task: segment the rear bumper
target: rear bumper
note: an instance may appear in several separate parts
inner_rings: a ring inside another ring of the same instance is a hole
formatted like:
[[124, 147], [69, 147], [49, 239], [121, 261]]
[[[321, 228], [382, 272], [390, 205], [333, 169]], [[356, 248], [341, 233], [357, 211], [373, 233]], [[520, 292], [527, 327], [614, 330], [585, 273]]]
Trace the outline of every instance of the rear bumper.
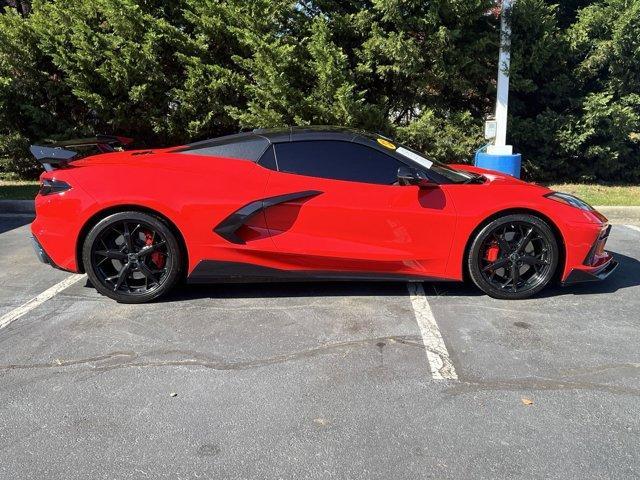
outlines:
[[[91, 207], [96, 203], [80, 188], [74, 187], [64, 192], [47, 195], [37, 195], [35, 201], [36, 218], [31, 225], [31, 232], [37, 241], [37, 243], [49, 259], [49, 264], [66, 271], [78, 272], [77, 249], [78, 237], [83, 225], [90, 215]], [[67, 176], [66, 181], [73, 183], [66, 170]]]
[[32, 235], [30, 238], [33, 247], [37, 257], [40, 262], [47, 264], [57, 269], [66, 271], [70, 271], [72, 270], [65, 269], [56, 264], [47, 253], [40, 243], [36, 237]]
[[42, 263], [51, 265], [52, 261], [36, 238], [32, 235], [30, 239], [38, 260]]
[[618, 267], [619, 263], [611, 256], [610, 259], [602, 265], [592, 270], [573, 269], [568, 276], [562, 283], [563, 286], [572, 285], [578, 283], [598, 281], [604, 280]]

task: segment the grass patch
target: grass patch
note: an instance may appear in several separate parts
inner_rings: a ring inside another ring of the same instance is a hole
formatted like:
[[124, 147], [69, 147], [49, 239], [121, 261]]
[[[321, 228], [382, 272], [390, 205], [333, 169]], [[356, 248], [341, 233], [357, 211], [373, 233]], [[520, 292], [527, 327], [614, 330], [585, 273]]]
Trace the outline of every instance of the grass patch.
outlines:
[[0, 200], [27, 200], [34, 199], [39, 189], [39, 182], [35, 181], [0, 180]]
[[628, 185], [630, 186], [621, 185], [611, 186], [579, 184], [553, 184], [548, 187], [554, 190], [572, 194], [592, 205], [605, 206], [640, 206], [640, 186]]

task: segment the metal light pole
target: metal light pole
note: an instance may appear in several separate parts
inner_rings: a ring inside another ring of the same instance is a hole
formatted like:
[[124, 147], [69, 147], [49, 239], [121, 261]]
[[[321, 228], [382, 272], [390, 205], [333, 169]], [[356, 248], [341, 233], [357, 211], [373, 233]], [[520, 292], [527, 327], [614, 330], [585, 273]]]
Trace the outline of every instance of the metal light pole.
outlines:
[[516, 177], [520, 176], [521, 154], [513, 154], [513, 147], [506, 143], [509, 84], [510, 54], [511, 36], [510, 13], [515, 0], [502, 0], [501, 11], [501, 20], [500, 43], [495, 114], [495, 120], [487, 121], [485, 128], [485, 138], [493, 137], [493, 143], [486, 147], [486, 152], [481, 150], [477, 152], [475, 162], [477, 166], [488, 169], [500, 171]]
[[492, 154], [501, 155], [511, 155], [513, 150], [512, 146], [506, 144], [507, 119], [508, 107], [509, 83], [510, 55], [511, 33], [511, 27], [508, 19], [513, 0], [503, 0], [501, 12], [501, 33], [498, 68], [496, 106], [495, 110], [496, 134], [494, 144], [488, 147], [487, 152]]

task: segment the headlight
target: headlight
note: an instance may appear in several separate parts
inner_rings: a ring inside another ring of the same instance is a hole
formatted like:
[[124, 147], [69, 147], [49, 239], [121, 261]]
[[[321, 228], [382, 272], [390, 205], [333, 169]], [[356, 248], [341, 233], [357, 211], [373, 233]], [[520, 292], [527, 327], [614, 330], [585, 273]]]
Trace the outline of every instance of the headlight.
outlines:
[[558, 192], [551, 192], [553, 193], [546, 194], [545, 197], [586, 211], [594, 211], [593, 207], [588, 204], [582, 200], [572, 195], [566, 193]]

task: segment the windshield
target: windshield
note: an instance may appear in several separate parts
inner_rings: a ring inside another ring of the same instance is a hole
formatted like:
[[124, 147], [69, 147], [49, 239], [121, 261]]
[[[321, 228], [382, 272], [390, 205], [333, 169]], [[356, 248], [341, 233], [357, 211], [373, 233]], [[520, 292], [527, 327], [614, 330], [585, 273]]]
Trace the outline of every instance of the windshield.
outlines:
[[403, 146], [399, 146], [396, 150], [396, 152], [404, 157], [409, 159], [440, 176], [452, 183], [467, 183], [478, 175], [468, 172], [458, 171], [453, 169], [442, 163], [432, 160], [427, 159], [424, 155], [410, 148]]

